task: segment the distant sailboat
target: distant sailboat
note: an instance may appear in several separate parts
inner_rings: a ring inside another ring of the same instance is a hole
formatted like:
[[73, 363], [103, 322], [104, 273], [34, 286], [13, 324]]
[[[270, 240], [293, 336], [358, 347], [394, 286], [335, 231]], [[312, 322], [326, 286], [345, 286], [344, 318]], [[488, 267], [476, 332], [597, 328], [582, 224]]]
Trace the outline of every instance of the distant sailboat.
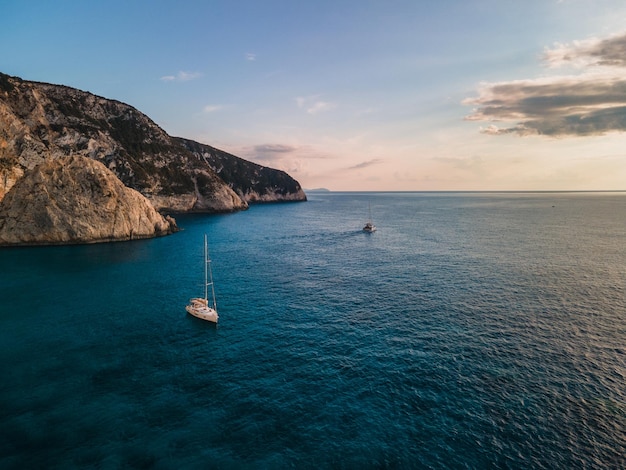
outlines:
[[[208, 249], [207, 235], [205, 233], [204, 238], [204, 262], [205, 266], [204, 273], [204, 298], [194, 298], [190, 299], [189, 303], [186, 307], [186, 311], [190, 314], [198, 318], [215, 323], [217, 323], [218, 318], [212, 274]], [[208, 287], [211, 286], [212, 300], [212, 305], [209, 305], [208, 298]]]
[[365, 232], [372, 233], [376, 231], [376, 226], [372, 223], [371, 210], [371, 205], [368, 204], [369, 208], [369, 219], [366, 223], [362, 230]]

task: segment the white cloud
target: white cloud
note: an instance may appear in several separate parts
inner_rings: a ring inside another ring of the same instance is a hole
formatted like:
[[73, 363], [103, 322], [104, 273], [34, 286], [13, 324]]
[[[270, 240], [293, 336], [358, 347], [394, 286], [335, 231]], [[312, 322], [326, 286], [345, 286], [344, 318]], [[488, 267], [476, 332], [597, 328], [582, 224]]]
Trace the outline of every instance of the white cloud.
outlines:
[[172, 82], [176, 81], [181, 82], [190, 81], [198, 78], [202, 76], [202, 74], [198, 72], [192, 72], [180, 71], [175, 75], [167, 75], [160, 78], [160, 80], [167, 82]]
[[307, 113], [312, 115], [322, 113], [336, 108], [336, 104], [326, 101], [319, 99], [319, 95], [312, 95], [314, 96], [300, 97], [296, 97], [296, 102], [298, 107], [305, 110]]
[[224, 108], [223, 107], [222, 105], [207, 105], [203, 108], [203, 112], [206, 113], [212, 113], [220, 110]]
[[246, 53], [246, 60], [251, 61], [256, 61], [257, 55], [253, 53]]
[[334, 108], [335, 106], [333, 103], [321, 101], [318, 101], [314, 103], [307, 110], [308, 115], [309, 114], [317, 114], [319, 113], [328, 111]]

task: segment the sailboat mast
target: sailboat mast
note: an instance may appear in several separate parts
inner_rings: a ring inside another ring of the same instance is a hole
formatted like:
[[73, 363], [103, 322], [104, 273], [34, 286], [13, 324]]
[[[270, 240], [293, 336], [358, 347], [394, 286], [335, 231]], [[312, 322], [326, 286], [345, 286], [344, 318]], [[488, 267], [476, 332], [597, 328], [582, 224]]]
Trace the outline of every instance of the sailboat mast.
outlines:
[[205, 233], [205, 245], [204, 249], [205, 255], [205, 300], [207, 300], [207, 306], [208, 304], [208, 286], [211, 285], [212, 299], [212, 308], [217, 311], [215, 295], [214, 285], [212, 277], [211, 263], [209, 254], [208, 247], [207, 235]]
[[207, 258], [208, 260], [208, 264], [207, 262], [211, 288], [213, 304], [213, 309], [217, 312], [216, 300], [215, 293], [214, 285], [212, 277], [212, 271], [209, 258]]
[[204, 270], [204, 274], [205, 294], [204, 299], [208, 301], [208, 265], [209, 261], [208, 254], [208, 249], [207, 236], [205, 233], [204, 238]]

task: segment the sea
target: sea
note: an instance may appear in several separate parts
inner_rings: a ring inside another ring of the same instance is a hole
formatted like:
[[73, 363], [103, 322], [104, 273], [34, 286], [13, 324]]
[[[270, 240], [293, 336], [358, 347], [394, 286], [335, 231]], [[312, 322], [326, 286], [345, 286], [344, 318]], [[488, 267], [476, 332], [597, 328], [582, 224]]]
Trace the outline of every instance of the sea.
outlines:
[[[408, 193], [310, 192], [308, 202], [255, 205], [243, 213], [178, 215], [181, 232], [162, 238], [105, 244], [0, 249], [0, 469], [286, 469], [626, 469], [626, 192]], [[184, 311], [189, 298], [203, 295], [203, 234], [207, 234], [220, 320], [216, 325], [192, 317]], [[377, 232], [362, 232], [370, 210]]]

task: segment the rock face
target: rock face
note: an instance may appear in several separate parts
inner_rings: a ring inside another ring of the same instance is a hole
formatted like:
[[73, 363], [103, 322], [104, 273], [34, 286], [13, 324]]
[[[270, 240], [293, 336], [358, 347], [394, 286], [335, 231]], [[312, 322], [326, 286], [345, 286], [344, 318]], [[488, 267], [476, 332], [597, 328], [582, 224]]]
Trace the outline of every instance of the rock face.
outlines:
[[177, 230], [174, 220], [158, 213], [147, 199], [138, 192], [125, 186], [117, 177], [100, 162], [82, 156], [72, 156], [47, 160], [28, 172], [16, 182], [0, 203], [0, 245], [40, 245], [102, 242], [146, 238], [169, 234]]
[[138, 191], [150, 200], [157, 210], [176, 212], [230, 212], [247, 208], [247, 201], [307, 200], [299, 184], [285, 173], [256, 165], [221, 151], [190, 141], [171, 137], [146, 116], [131, 106], [68, 87], [27, 81], [0, 73], [0, 199], [30, 170], [43, 162], [70, 155], [79, 155], [99, 161], [112, 171], [125, 185]]

